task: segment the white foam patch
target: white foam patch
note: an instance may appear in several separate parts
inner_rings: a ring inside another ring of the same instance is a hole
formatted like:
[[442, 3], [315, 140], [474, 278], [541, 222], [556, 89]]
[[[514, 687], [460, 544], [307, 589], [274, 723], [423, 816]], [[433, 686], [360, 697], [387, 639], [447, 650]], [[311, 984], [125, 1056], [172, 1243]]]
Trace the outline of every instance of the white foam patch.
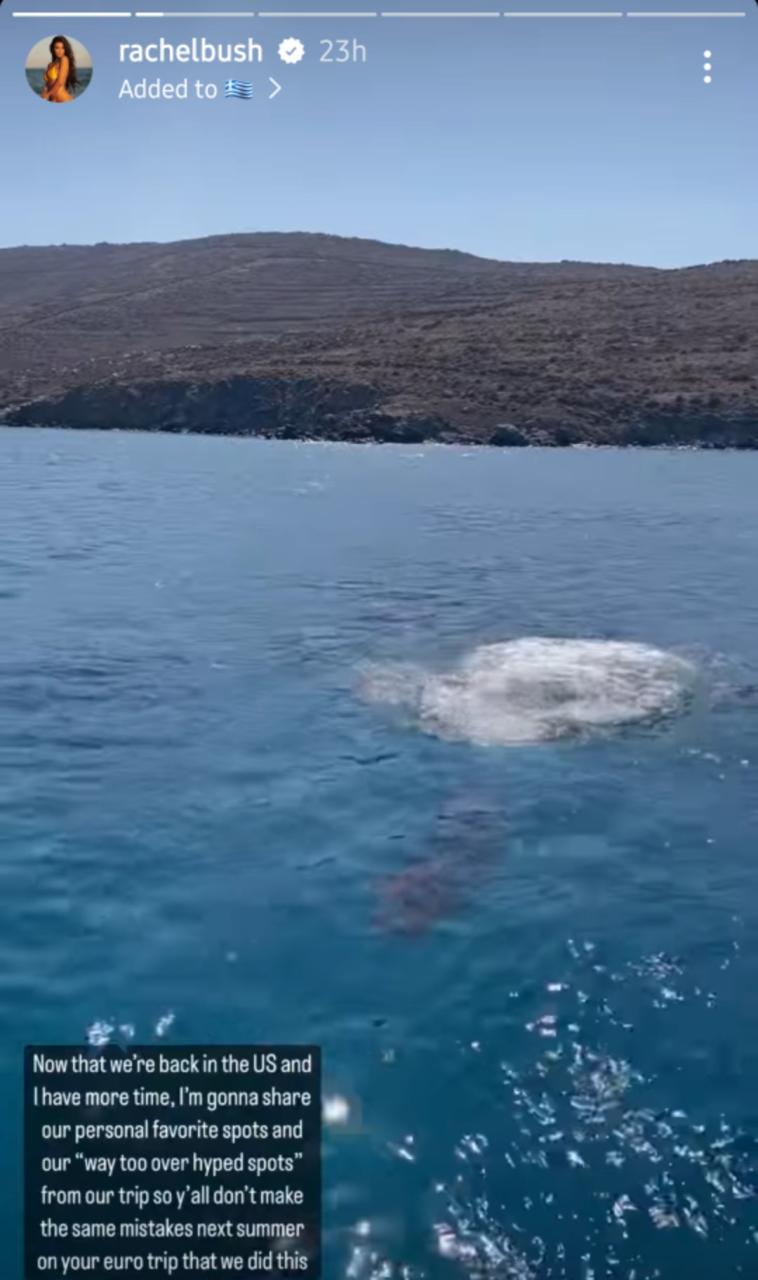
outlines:
[[643, 644], [612, 641], [550, 638], [527, 638], [475, 648], [453, 672], [433, 673], [407, 666], [373, 667], [364, 674], [363, 692], [371, 701], [407, 708], [420, 729], [439, 738], [483, 745], [513, 745], [546, 742], [572, 736], [596, 734], [624, 727], [654, 722], [682, 711], [693, 687], [696, 672], [693, 664], [679, 656]]

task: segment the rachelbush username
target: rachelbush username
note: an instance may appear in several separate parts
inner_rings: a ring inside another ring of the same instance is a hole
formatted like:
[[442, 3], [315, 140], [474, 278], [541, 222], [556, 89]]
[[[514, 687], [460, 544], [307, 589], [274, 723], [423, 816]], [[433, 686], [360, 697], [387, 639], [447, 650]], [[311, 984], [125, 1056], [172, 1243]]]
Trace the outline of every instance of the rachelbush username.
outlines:
[[203, 37], [193, 37], [188, 42], [175, 43], [162, 37], [157, 41], [124, 43], [119, 44], [119, 62], [124, 63], [189, 63], [206, 64], [217, 63], [226, 64], [259, 63], [263, 61], [263, 47], [251, 37], [245, 41], [235, 43], [210, 41]]

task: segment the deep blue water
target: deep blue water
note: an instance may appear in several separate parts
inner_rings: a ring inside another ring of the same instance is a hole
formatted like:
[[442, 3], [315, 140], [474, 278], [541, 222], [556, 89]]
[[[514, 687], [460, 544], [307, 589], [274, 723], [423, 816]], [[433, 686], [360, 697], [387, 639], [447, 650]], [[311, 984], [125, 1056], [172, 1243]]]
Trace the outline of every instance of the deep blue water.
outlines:
[[[224, 439], [4, 430], [0, 444], [0, 1274], [18, 1275], [21, 1047], [26, 1043], [85, 1043], [98, 1022], [114, 1042], [321, 1042], [327, 1091], [350, 1102], [350, 1124], [329, 1128], [325, 1150], [326, 1280], [673, 1277], [754, 1276], [758, 1268], [758, 845], [758, 651], [758, 459], [755, 455], [322, 447]], [[534, 635], [640, 641], [695, 662], [700, 693], [681, 715], [634, 731], [512, 747], [490, 747], [423, 734], [409, 716], [360, 696], [364, 663], [448, 668], [482, 644]]]

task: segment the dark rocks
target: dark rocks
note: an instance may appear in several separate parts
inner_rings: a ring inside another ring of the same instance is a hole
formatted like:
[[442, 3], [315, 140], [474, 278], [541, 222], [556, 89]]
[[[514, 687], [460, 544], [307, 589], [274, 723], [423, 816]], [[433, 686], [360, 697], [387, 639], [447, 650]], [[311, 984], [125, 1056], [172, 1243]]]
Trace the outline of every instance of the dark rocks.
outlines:
[[519, 447], [528, 446], [530, 441], [525, 432], [516, 427], [512, 424], [502, 424], [497, 427], [490, 437], [488, 443], [493, 446], [504, 447]]

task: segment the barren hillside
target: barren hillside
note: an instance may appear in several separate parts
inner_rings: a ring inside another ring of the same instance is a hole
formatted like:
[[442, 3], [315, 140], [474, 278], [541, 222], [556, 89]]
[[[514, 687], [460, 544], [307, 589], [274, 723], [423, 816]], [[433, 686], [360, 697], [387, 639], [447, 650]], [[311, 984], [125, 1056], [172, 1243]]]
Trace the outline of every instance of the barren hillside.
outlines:
[[730, 262], [675, 271], [575, 263], [545, 264], [498, 263], [462, 254], [311, 235], [261, 234], [170, 244], [0, 250], [0, 409], [9, 423], [204, 431], [364, 440], [433, 439], [479, 443], [681, 443], [758, 447], [758, 261]]

